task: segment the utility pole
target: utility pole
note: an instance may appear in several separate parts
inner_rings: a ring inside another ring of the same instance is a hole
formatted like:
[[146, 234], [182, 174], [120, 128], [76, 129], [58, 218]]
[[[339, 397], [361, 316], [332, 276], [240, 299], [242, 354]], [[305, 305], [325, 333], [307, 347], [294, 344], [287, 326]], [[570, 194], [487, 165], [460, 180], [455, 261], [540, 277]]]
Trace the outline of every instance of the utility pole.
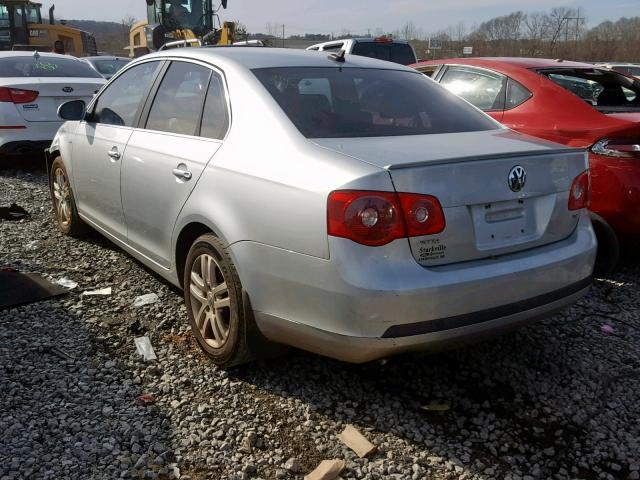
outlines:
[[282, 48], [285, 48], [285, 24], [283, 24], [282, 27]]
[[575, 30], [574, 49], [574, 56], [573, 60], [577, 60], [577, 54], [578, 46], [579, 36], [580, 22], [585, 18], [581, 16], [579, 7], [577, 11], [577, 16], [573, 17], [564, 17], [564, 19], [567, 23], [566, 24], [566, 30], [565, 41], [567, 41], [569, 25], [569, 21], [575, 20], [576, 24]]

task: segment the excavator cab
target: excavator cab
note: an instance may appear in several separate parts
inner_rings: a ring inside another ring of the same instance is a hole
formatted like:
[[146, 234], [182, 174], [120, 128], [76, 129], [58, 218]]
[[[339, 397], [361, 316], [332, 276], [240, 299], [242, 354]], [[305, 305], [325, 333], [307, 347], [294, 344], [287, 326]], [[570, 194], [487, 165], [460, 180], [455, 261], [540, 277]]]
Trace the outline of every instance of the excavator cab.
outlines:
[[89, 33], [60, 24], [56, 24], [53, 14], [54, 7], [50, 8], [48, 23], [42, 23], [41, 4], [30, 0], [0, 0], [0, 50], [30, 50], [51, 51], [56, 42], [62, 42], [66, 53], [78, 56], [88, 56], [97, 55], [97, 46], [93, 35]]
[[[146, 47], [150, 49], [158, 50], [165, 44], [179, 40], [199, 40], [205, 44], [220, 44], [224, 35], [224, 42], [231, 42], [234, 33], [235, 29], [230, 34], [228, 30], [232, 24], [221, 25], [217, 13], [220, 8], [226, 8], [227, 1], [223, 0], [219, 8], [215, 9], [212, 0], [146, 0], [147, 6], [147, 21], [134, 25], [131, 34], [131, 47]], [[140, 38], [139, 31], [142, 26], [144, 30], [144, 39]]]

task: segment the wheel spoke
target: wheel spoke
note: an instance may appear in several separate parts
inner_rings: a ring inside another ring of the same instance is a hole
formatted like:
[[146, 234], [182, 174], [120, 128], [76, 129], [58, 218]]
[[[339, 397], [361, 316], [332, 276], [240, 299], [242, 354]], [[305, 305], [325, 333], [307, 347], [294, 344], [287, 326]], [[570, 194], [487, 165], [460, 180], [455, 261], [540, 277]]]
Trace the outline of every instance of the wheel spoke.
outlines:
[[224, 308], [230, 307], [230, 299], [231, 298], [227, 297], [226, 298], [218, 299], [214, 299], [214, 307], [216, 310]]
[[[200, 286], [198, 281], [192, 281], [190, 287], [190, 292], [193, 297], [201, 304], [207, 304], [207, 300], [206, 295], [203, 291], [205, 286]], [[192, 271], [192, 280], [195, 274]]]
[[215, 315], [210, 318], [210, 324], [215, 341], [219, 343], [223, 342], [225, 338], [224, 331], [221, 327], [220, 323]]
[[202, 304], [196, 316], [196, 323], [197, 327], [201, 330], [202, 335], [205, 336], [206, 324], [207, 315], [206, 311], [207, 305], [206, 303]]
[[212, 294], [215, 296], [219, 296], [227, 292], [227, 287], [226, 282], [222, 282], [214, 288], [213, 287]]

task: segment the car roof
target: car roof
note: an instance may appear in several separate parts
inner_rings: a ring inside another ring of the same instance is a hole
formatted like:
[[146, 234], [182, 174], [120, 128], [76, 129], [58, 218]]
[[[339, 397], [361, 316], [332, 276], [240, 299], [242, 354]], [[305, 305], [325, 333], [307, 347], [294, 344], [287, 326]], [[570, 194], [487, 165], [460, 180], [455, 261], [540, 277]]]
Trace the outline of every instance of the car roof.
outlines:
[[81, 57], [82, 60], [92, 61], [105, 60], [127, 60], [129, 61], [133, 59], [127, 57], [123, 57], [104, 55], [98, 55], [100, 56]]
[[189, 58], [213, 63], [223, 69], [233, 67], [243, 69], [273, 68], [280, 67], [349, 67], [415, 71], [410, 68], [397, 64], [367, 57], [355, 56], [347, 56], [344, 63], [329, 59], [330, 53], [324, 52], [281, 48], [259, 47], [229, 46], [221, 47], [180, 48], [166, 50], [146, 55], [140, 59], [175, 57]]
[[439, 64], [453, 64], [457, 63], [461, 64], [483, 66], [488, 67], [501, 65], [531, 69], [548, 68], [594, 68], [593, 64], [555, 59], [528, 58], [510, 57], [470, 57], [468, 58], [452, 58], [419, 62], [414, 66], [421, 66]]

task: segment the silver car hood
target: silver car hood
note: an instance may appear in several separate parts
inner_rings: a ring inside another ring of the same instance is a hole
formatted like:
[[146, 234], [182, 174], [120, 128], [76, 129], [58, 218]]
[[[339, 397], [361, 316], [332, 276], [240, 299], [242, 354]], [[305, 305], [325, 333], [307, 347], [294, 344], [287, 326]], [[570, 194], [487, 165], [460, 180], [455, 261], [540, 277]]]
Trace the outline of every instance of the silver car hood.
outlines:
[[566, 153], [569, 149], [561, 145], [518, 133], [508, 129], [462, 133], [385, 137], [310, 139], [316, 144], [324, 148], [344, 154], [376, 166], [387, 169], [405, 168], [421, 165], [452, 163], [465, 160], [532, 155], [560, 152]]

